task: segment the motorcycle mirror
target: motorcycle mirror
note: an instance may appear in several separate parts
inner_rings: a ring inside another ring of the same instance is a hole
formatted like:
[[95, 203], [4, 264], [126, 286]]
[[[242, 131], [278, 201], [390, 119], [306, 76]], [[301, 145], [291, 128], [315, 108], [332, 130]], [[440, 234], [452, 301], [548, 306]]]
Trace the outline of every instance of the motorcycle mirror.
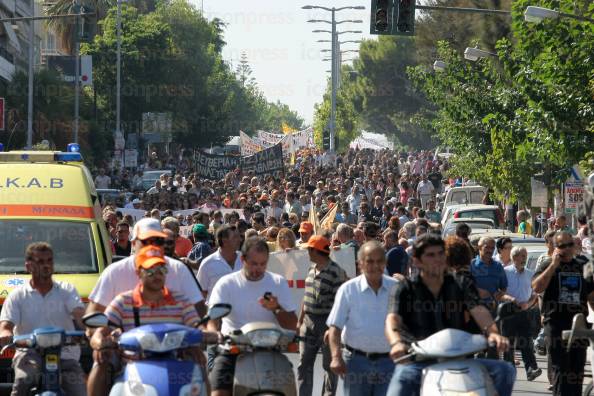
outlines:
[[95, 328], [104, 327], [109, 325], [109, 321], [107, 317], [104, 313], [100, 312], [93, 312], [83, 316], [82, 320], [86, 327]]
[[567, 340], [567, 347], [569, 351], [571, 347], [577, 332], [587, 329], [585, 316], [582, 314], [576, 314], [573, 319], [572, 323], [572, 327], [570, 333], [570, 335]]
[[212, 306], [209, 310], [207, 315], [211, 320], [218, 319], [222, 318], [226, 316], [230, 313], [232, 308], [230, 304], [219, 303]]
[[497, 314], [495, 320], [496, 324], [510, 318], [514, 315], [519, 311], [519, 307], [515, 303], [510, 301], [506, 301], [498, 305], [497, 310]]

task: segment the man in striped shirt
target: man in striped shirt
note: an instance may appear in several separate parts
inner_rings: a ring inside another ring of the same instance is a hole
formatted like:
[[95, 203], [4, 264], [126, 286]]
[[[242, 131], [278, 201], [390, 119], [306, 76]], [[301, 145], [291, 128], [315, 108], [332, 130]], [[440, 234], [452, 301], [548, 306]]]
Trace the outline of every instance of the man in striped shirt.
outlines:
[[297, 326], [297, 330], [305, 338], [305, 342], [300, 342], [300, 362], [298, 370], [299, 396], [308, 396], [312, 394], [314, 365], [317, 353], [321, 347], [323, 358], [323, 367], [325, 371], [323, 391], [323, 395], [328, 396], [336, 394], [337, 376], [330, 370], [331, 356], [329, 346], [323, 343], [324, 335], [327, 329], [326, 321], [332, 309], [338, 288], [348, 279], [345, 271], [337, 264], [330, 259], [330, 241], [323, 236], [317, 235], [312, 237], [301, 247], [308, 249], [311, 265], [305, 284], [305, 293]]
[[110, 303], [105, 312], [109, 320], [126, 331], [145, 324], [174, 323], [192, 326], [198, 323], [199, 319], [194, 307], [185, 296], [177, 292], [171, 292], [165, 285], [167, 269], [163, 251], [160, 247], [150, 245], [141, 249], [137, 256], [135, 261], [139, 282], [135, 289], [120, 294]]
[[[120, 294], [106, 307], [105, 314], [109, 320], [126, 331], [142, 325], [162, 323], [170, 323], [194, 326], [198, 324], [199, 320], [197, 312], [194, 306], [187, 297], [177, 292], [172, 292], [165, 286], [165, 282], [168, 269], [163, 250], [160, 246], [148, 245], [138, 251], [135, 257], [135, 267], [139, 282], [134, 289]], [[98, 351], [102, 351], [114, 341], [109, 327], [103, 327], [94, 332], [90, 344], [92, 348]], [[99, 376], [90, 376], [88, 381], [87, 388], [90, 395], [102, 387], [95, 381], [100, 381]], [[200, 350], [192, 350], [191, 354], [193, 359], [205, 367], [205, 359]], [[113, 367], [119, 367], [119, 362], [113, 361]]]

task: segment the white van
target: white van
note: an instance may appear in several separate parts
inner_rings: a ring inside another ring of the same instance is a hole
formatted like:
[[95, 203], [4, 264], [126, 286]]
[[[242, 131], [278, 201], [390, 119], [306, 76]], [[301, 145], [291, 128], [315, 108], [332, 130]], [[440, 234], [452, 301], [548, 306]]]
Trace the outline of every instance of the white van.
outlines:
[[475, 185], [470, 186], [454, 187], [448, 190], [445, 196], [443, 207], [444, 209], [451, 205], [464, 204], [482, 204], [484, 198], [487, 193], [488, 189], [486, 187]]

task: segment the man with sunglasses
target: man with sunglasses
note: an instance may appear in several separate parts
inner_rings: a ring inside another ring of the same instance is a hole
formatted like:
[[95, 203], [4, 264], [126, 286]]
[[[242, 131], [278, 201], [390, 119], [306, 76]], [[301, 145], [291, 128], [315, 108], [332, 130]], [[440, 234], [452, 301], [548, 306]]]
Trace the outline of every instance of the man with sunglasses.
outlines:
[[580, 312], [588, 316], [588, 303], [594, 304], [594, 283], [591, 277], [583, 279], [583, 267], [588, 261], [574, 257], [574, 241], [571, 233], [564, 231], [556, 232], [553, 240], [555, 248], [550, 260], [542, 261], [536, 269], [532, 284], [535, 293], [543, 293], [541, 310], [544, 317], [544, 325], [548, 353], [548, 365], [551, 370], [552, 389], [555, 396], [581, 395], [586, 355], [587, 342], [576, 341], [568, 351], [561, 337], [562, 331], [571, 329], [573, 317]]
[[[124, 332], [143, 325], [150, 324], [169, 323], [196, 326], [199, 320], [196, 310], [186, 296], [168, 289], [165, 284], [168, 272], [168, 267], [162, 247], [149, 245], [142, 248], [135, 256], [135, 269], [138, 279], [138, 283], [133, 290], [127, 291], [118, 295], [106, 308], [105, 313], [109, 320]], [[91, 347], [99, 353], [115, 341], [109, 327], [103, 327], [96, 330], [91, 340]], [[191, 358], [205, 367], [205, 360], [202, 353], [194, 348], [191, 352]], [[96, 384], [97, 376], [90, 376], [88, 384], [89, 393], [93, 394], [101, 384]], [[218, 341], [218, 334], [205, 332], [205, 336], [212, 342]], [[121, 365], [117, 358], [112, 360], [116, 369]]]
[[[143, 218], [134, 225], [132, 240], [135, 254], [108, 266], [101, 275], [89, 297], [89, 303], [86, 312], [103, 312], [108, 305], [120, 294], [135, 288], [138, 283], [138, 277], [136, 273], [135, 261], [137, 253], [145, 246], [154, 246], [163, 247], [167, 235], [162, 231], [160, 221], [150, 218]], [[184, 295], [195, 308], [200, 316], [204, 315], [206, 311], [203, 298], [192, 271], [180, 261], [165, 256], [166, 266], [169, 274], [165, 280], [165, 285], [170, 291], [174, 291]], [[108, 351], [94, 351], [93, 355], [95, 363], [89, 375], [89, 381], [93, 381], [97, 385], [89, 395], [102, 395], [106, 394], [110, 384], [110, 356]]]

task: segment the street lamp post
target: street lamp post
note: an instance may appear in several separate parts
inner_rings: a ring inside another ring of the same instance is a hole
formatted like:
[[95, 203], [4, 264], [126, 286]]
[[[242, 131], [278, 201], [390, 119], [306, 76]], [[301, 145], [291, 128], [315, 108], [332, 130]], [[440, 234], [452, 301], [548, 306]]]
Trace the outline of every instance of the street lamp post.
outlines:
[[436, 60], [433, 65], [433, 67], [434, 71], [439, 72], [443, 72], [446, 70], [447, 66], [445, 62], [440, 60]]
[[115, 132], [117, 138], [121, 132], [120, 128], [121, 122], [121, 17], [122, 7], [121, 0], [117, 0], [117, 22], [116, 20], [117, 28], [117, 39], [116, 62], [116, 121]]
[[538, 23], [546, 19], [558, 19], [561, 17], [569, 18], [581, 21], [589, 22], [594, 23], [594, 19], [582, 16], [564, 13], [554, 10], [546, 8], [534, 6], [528, 6], [525, 11], [524, 15], [525, 21], [533, 23]]
[[365, 6], [350, 6], [337, 8], [333, 7], [331, 8], [320, 6], [315, 6], [307, 5], [302, 7], [302, 9], [319, 9], [331, 12], [331, 21], [313, 19], [307, 22], [314, 23], [320, 22], [325, 23], [330, 23], [332, 27], [331, 31], [323, 30], [316, 30], [313, 32], [330, 32], [331, 34], [332, 53], [331, 62], [331, 82], [332, 86], [331, 93], [330, 137], [330, 151], [335, 152], [336, 114], [336, 101], [338, 85], [338, 72], [340, 69], [340, 64], [337, 63], [340, 56], [339, 52], [339, 46], [338, 35], [341, 33], [337, 33], [336, 26], [338, 24], [349, 22], [352, 23], [361, 23], [364, 21], [358, 20], [346, 20], [338, 22], [335, 20], [335, 12], [348, 9], [359, 10], [364, 10]]
[[79, 115], [80, 75], [80, 45], [79, 41], [80, 33], [80, 18], [81, 10], [80, 6], [76, 0], [75, 1], [75, 9], [78, 15], [75, 19], [75, 32], [74, 36], [75, 42], [74, 41], [75, 59], [75, 102], [74, 104], [75, 108], [73, 132], [74, 132], [74, 143], [78, 143], [79, 127]]
[[464, 59], [472, 61], [476, 61], [481, 58], [492, 57], [497, 57], [497, 54], [486, 51], [479, 49], [480, 48], [467, 47], [464, 53]]

